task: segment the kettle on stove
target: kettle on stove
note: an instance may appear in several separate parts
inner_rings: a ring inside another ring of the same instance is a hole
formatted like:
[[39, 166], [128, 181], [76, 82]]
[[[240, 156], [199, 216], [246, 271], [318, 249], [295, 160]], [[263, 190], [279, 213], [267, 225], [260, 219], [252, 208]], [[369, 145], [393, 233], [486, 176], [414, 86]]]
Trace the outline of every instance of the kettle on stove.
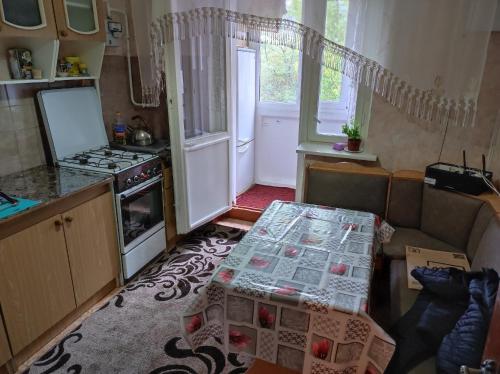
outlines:
[[142, 116], [138, 115], [132, 117], [132, 121], [136, 121], [140, 123], [134, 126], [129, 126], [128, 129], [130, 133], [129, 137], [132, 144], [142, 146], [146, 146], [150, 145], [154, 143], [154, 138], [151, 132], [150, 128]]

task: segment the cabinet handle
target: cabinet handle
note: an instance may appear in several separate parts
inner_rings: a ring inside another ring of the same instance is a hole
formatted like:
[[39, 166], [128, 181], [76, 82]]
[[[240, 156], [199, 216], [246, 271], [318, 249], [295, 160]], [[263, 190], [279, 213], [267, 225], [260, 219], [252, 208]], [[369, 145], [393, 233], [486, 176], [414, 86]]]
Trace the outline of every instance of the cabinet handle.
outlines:
[[69, 216], [67, 216], [64, 218], [67, 223], [71, 223], [73, 221], [73, 217]]
[[62, 37], [66, 37], [68, 36], [68, 32], [66, 30], [62, 30], [61, 32], [60, 30], [60, 34]]
[[56, 220], [54, 223], [54, 224], [56, 228], [56, 229], [60, 229], [60, 228], [63, 224], [64, 223], [60, 220]]

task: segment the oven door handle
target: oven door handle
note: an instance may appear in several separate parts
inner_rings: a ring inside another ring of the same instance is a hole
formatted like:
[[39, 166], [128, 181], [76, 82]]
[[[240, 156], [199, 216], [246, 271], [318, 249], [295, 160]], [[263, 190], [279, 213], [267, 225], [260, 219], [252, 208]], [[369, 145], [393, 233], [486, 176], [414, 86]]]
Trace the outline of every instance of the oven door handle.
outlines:
[[161, 181], [163, 177], [162, 175], [158, 175], [145, 182], [130, 189], [122, 192], [118, 194], [121, 200], [125, 199], [134, 194], [142, 190], [147, 188], [156, 183], [161, 182]]

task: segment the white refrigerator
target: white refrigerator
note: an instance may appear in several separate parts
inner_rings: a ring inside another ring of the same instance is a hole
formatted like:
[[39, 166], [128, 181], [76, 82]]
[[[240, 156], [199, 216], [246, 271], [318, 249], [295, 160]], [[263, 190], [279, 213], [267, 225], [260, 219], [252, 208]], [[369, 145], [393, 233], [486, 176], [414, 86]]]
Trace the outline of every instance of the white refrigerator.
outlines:
[[238, 48], [237, 53], [237, 141], [236, 164], [236, 193], [239, 194], [250, 188], [254, 183], [255, 173], [255, 122], [256, 98], [256, 54], [254, 49]]

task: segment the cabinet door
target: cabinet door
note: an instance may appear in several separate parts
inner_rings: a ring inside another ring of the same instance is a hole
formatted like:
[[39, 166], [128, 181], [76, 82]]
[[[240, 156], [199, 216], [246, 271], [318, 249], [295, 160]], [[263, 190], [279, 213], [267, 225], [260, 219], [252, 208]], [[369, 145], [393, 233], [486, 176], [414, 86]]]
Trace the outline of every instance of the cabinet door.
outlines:
[[11, 353], [8, 344], [6, 332], [1, 319], [0, 320], [0, 367], [6, 363], [7, 361], [11, 359]]
[[66, 248], [64, 233], [60, 216], [55, 216], [0, 241], [0, 297], [6, 327], [14, 355], [76, 308], [70, 270]]
[[68, 253], [73, 280], [76, 301], [79, 306], [111, 281], [118, 276], [118, 249], [116, 231], [116, 223], [111, 191], [106, 193], [67, 212], [63, 215]]
[[46, 38], [56, 38], [56, 30], [52, 4], [52, 0], [0, 0], [0, 15], [1, 19], [0, 36], [5, 37], [11, 37], [24, 36]]
[[102, 0], [54, 0], [54, 10], [56, 17], [56, 22], [60, 40], [89, 40], [105, 42], [104, 7]]

